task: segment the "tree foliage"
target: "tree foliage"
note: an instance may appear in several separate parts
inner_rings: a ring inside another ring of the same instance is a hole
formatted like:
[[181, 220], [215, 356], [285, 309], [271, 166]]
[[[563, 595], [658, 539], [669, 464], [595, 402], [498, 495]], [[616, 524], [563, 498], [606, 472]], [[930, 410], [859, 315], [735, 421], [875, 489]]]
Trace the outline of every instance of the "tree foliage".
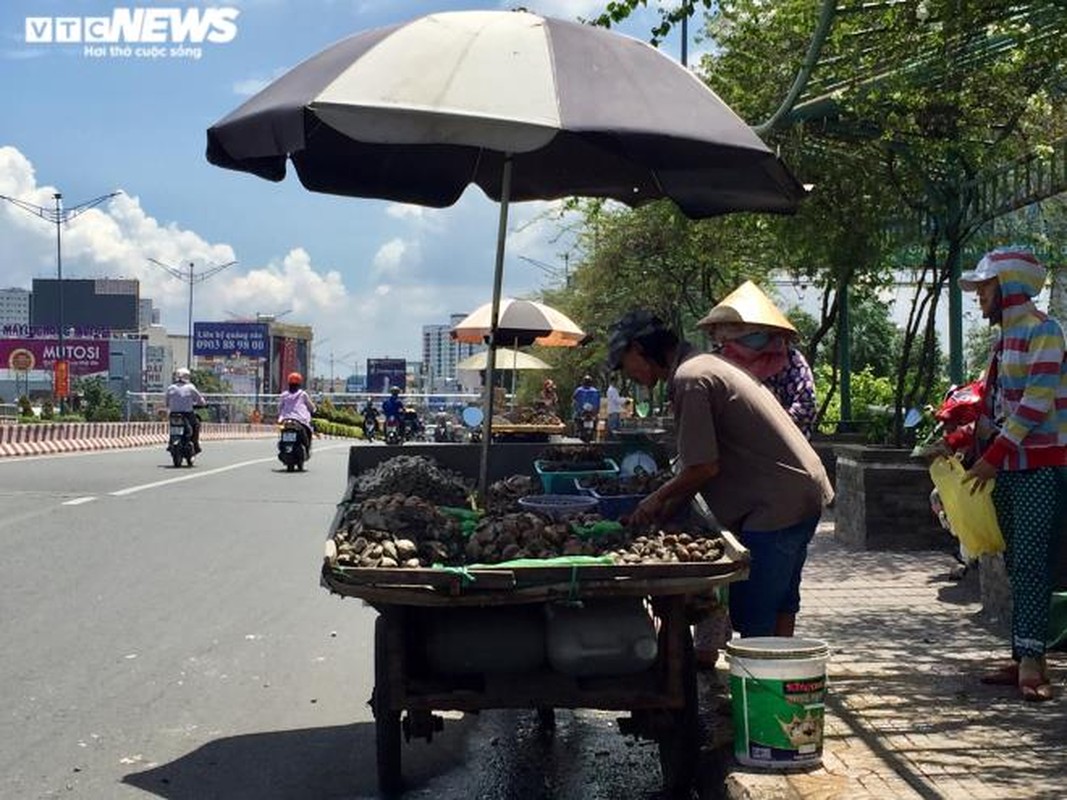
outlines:
[[[926, 404], [944, 372], [936, 319], [952, 270], [989, 224], [989, 216], [1019, 188], [1006, 182], [999, 197], [983, 196], [985, 178], [1015, 158], [1049, 158], [1051, 143], [1067, 134], [1067, 114], [1063, 114], [1067, 69], [1060, 53], [1067, 23], [1062, 3], [1033, 0], [924, 0], [894, 3], [838, 2], [821, 48], [811, 46], [823, 5], [806, 0], [719, 0], [715, 3], [683, 0], [660, 8], [660, 19], [649, 35], [658, 44], [683, 17], [703, 15], [702, 37], [707, 45], [699, 70], [708, 84], [748, 122], [768, 122], [761, 133], [812, 192], [795, 217], [786, 220], [746, 214], [691, 224], [666, 207], [610, 214], [598, 203], [587, 224], [575, 293], [554, 297], [597, 330], [628, 306], [654, 307], [683, 331], [696, 314], [746, 277], [760, 279], [776, 269], [821, 290], [821, 312], [815, 328], [804, 331], [809, 360], [836, 364], [839, 293], [846, 286], [851, 296], [853, 364], [880, 378], [893, 367], [893, 410]], [[873, 313], [879, 290], [906, 274], [914, 287], [905, 328], [899, 335]], [[644, 0], [610, 1], [594, 24], [615, 26], [645, 4]], [[903, 423], [898, 410], [893, 427], [899, 439]]]
[[118, 400], [107, 388], [104, 379], [98, 376], [80, 379], [78, 388], [82, 396], [82, 408], [86, 421], [101, 422], [120, 421], [122, 417], [122, 409]]

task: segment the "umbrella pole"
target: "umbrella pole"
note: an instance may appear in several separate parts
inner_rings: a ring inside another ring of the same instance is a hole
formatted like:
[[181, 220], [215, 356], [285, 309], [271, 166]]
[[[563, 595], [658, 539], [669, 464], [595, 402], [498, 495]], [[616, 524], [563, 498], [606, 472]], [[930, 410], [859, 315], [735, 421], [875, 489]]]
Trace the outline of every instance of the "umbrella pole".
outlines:
[[517, 363], [517, 353], [518, 339], [515, 338], [512, 351], [513, 355], [513, 360], [511, 376], [511, 400], [510, 407], [514, 409], [515, 401]]
[[496, 335], [499, 317], [499, 308], [502, 290], [503, 265], [512, 174], [512, 158], [509, 152], [504, 158], [502, 175], [501, 194], [491, 314], [489, 344], [486, 367], [486, 393], [479, 475], [479, 500], [484, 508], [487, 501], [490, 444], [492, 439], [493, 389], [496, 355]]

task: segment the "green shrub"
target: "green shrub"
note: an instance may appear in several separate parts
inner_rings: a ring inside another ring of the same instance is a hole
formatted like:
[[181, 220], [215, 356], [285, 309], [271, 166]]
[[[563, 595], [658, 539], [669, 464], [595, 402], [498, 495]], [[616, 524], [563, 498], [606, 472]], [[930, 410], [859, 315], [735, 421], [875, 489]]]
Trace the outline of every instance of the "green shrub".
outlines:
[[347, 425], [316, 417], [314, 420], [314, 427], [317, 432], [326, 435], [359, 439], [363, 438], [363, 432], [361, 427], [352, 425]]

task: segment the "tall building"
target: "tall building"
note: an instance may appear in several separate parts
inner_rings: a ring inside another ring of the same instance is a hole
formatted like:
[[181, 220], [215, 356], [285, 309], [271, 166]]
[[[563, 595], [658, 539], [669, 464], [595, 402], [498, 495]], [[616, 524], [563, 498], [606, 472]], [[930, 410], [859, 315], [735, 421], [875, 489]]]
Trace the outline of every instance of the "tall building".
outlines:
[[25, 289], [12, 287], [0, 290], [0, 325], [28, 325], [30, 321], [30, 291]]
[[448, 324], [424, 325], [422, 329], [422, 369], [427, 390], [442, 392], [457, 389], [456, 363], [475, 353], [484, 350], [486, 346], [459, 343], [451, 339], [450, 334], [452, 327], [465, 318], [466, 314], [452, 314]]
[[138, 302], [138, 329], [143, 332], [153, 325], [159, 325], [161, 319], [160, 310], [154, 307], [154, 301], [150, 298], [141, 298]]

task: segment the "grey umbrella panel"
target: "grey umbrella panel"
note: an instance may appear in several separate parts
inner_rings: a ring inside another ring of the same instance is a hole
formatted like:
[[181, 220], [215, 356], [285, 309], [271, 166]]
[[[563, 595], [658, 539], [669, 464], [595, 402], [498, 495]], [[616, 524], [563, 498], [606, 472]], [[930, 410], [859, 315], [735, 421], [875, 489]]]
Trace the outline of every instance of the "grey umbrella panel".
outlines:
[[[290, 159], [303, 185], [313, 191], [438, 207], [452, 205], [472, 182], [500, 204], [487, 370], [491, 386], [500, 327], [498, 323], [509, 202], [577, 196], [611, 198], [633, 207], [668, 197], [691, 219], [738, 211], [793, 212], [805, 193], [793, 175], [738, 116], [690, 72], [650, 46], [613, 32], [523, 12], [475, 11], [432, 14], [407, 23], [357, 34], [306, 60], [207, 130], [207, 158], [212, 164], [282, 181]], [[480, 489], [485, 493], [493, 397], [487, 390], [487, 432], [483, 439]]]
[[[358, 94], [355, 105], [343, 106], [336, 101], [348, 69], [380, 53], [405, 26], [376, 29], [346, 39], [295, 68], [208, 130], [208, 160], [218, 165], [281, 181], [290, 157], [304, 186], [313, 191], [392, 200], [436, 207], [452, 205], [472, 182], [490, 197], [500, 201], [504, 159], [512, 159], [511, 201], [581, 196], [612, 198], [633, 206], [669, 196], [688, 216], [697, 218], [740, 210], [791, 212], [804, 193], [794, 177], [736, 114], [694, 76], [648, 45], [613, 33], [563, 21], [522, 14], [543, 31], [552, 60], [545, 76], [556, 96], [557, 130], [548, 130], [549, 112], [508, 120], [492, 116], [482, 104], [466, 108], [444, 96], [441, 108], [403, 107], [404, 76], [397, 76], [395, 85], [375, 86]], [[446, 141], [428, 139], [427, 128]]]

